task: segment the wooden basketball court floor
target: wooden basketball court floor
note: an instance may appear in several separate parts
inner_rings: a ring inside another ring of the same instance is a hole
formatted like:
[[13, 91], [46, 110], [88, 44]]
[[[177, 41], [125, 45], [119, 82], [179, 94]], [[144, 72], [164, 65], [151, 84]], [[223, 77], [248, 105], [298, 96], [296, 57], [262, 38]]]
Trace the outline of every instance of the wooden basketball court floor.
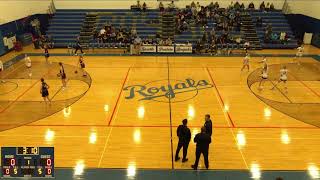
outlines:
[[[183, 169], [189, 169], [195, 158], [195, 144], [191, 141], [188, 153], [189, 162], [184, 163], [172, 161], [177, 143], [176, 128], [185, 117], [189, 120], [188, 124], [194, 137], [204, 123], [204, 114], [210, 114], [213, 121], [213, 140], [209, 152], [210, 169], [226, 169], [249, 170], [253, 167], [263, 170], [306, 170], [311, 167], [319, 168], [320, 164], [320, 131], [317, 127], [289, 116], [269, 106], [254, 95], [254, 93], [263, 93], [268, 98], [275, 100], [282, 101], [284, 97], [282, 92], [283, 85], [279, 85], [278, 89], [271, 91], [271, 83], [267, 82], [262, 92], [257, 91], [256, 83], [251, 91], [247, 84], [247, 76], [253, 71], [262, 66], [259, 62], [262, 57], [251, 57], [251, 72], [239, 72], [242, 65], [242, 57], [188, 57], [142, 56], [138, 57], [118, 56], [85, 56], [86, 68], [92, 79], [91, 87], [87, 87], [77, 80], [69, 81], [66, 90], [60, 90], [61, 83], [58, 78], [48, 80], [50, 96], [55, 94], [55, 100], [60, 100], [81, 94], [84, 89], [89, 88], [85, 95], [73, 104], [34, 122], [0, 132], [0, 146], [55, 146], [55, 167], [74, 167], [81, 163], [87, 168], [110, 168]], [[39, 79], [5, 79], [14, 82], [19, 86], [9, 93], [0, 95], [2, 101], [22, 102], [29, 101], [41, 101]], [[295, 81], [288, 83], [288, 92], [286, 96], [299, 103], [320, 103], [320, 81]], [[51, 56], [49, 60], [53, 62], [62, 62], [73, 66], [77, 64], [78, 56]], [[292, 63], [292, 57], [268, 57], [268, 64]], [[10, 123], [10, 117], [1, 117], [1, 112], [10, 111], [9, 103], [1, 106], [0, 120], [3, 126]], [[31, 56], [33, 68], [45, 63], [44, 56]], [[20, 108], [16, 115], [23, 120], [33, 107]], [[300, 62], [309, 63], [320, 63], [309, 57], [303, 57]], [[22, 61], [17, 64], [15, 73], [24, 71], [25, 68]], [[168, 83], [174, 89], [168, 96]], [[13, 87], [2, 85], [2, 90], [7, 90]], [[201, 156], [200, 168], [205, 167]], [[47, 111], [48, 106], [42, 105], [43, 111]], [[33, 73], [39, 70], [33, 69]]]

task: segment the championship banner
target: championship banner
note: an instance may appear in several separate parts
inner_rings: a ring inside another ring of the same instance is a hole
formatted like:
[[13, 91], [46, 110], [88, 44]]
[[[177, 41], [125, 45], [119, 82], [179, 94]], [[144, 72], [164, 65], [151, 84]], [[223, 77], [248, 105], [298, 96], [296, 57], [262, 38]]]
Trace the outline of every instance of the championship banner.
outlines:
[[156, 53], [157, 51], [157, 50], [156, 46], [148, 45], [142, 45], [140, 48], [140, 52], [141, 52]]
[[192, 46], [191, 45], [189, 46], [176, 46], [175, 48], [175, 52], [178, 53], [192, 53]]
[[158, 46], [157, 48], [158, 52], [163, 53], [174, 53], [174, 46]]

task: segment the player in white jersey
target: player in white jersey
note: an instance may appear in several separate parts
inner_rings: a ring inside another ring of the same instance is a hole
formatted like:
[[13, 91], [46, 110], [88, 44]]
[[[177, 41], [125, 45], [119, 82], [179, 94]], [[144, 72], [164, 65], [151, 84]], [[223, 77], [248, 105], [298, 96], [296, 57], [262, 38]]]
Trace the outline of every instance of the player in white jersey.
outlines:
[[261, 74], [261, 78], [258, 89], [261, 90], [263, 89], [263, 85], [266, 80], [268, 80], [268, 66], [266, 62], [263, 64], [263, 66]]
[[267, 60], [266, 56], [263, 56], [263, 58], [260, 62], [260, 63], [263, 63], [263, 67], [265, 63], [266, 65], [267, 64]]
[[275, 84], [274, 85], [272, 89], [270, 90], [273, 90], [278, 84], [282, 82], [284, 83], [286, 92], [287, 92], [286, 81], [287, 83], [288, 76], [287, 78], [288, 71], [285, 65], [280, 69], [280, 77], [277, 83]]
[[0, 59], [0, 71], [1, 73], [4, 69], [4, 67], [2, 61]]
[[27, 66], [29, 77], [33, 76], [32, 75], [31, 68], [32, 65], [30, 57], [26, 54], [25, 55], [25, 59], [24, 57], [26, 68]]
[[[4, 69], [3, 63], [0, 59], [0, 73], [5, 70]], [[1, 79], [0, 83], [4, 83], [6, 81], [2, 80]]]
[[300, 46], [296, 49], [298, 50], [296, 54], [295, 58], [294, 58], [298, 65], [300, 65], [300, 61], [299, 60], [303, 55], [304, 48], [303, 45]]
[[243, 65], [241, 69], [242, 72], [244, 69], [245, 68], [247, 68], [249, 72], [249, 61], [250, 59], [249, 54], [246, 54], [246, 55], [243, 60]]

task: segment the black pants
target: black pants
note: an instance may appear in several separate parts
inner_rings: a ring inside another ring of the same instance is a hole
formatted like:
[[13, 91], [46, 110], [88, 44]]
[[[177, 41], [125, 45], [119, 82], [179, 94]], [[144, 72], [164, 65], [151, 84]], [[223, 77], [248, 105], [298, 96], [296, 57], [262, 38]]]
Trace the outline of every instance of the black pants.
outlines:
[[178, 159], [179, 155], [179, 153], [182, 147], [183, 147], [183, 159], [186, 159], [187, 156], [187, 152], [189, 143], [180, 142], [179, 140], [179, 142], [176, 150], [175, 159]]
[[81, 53], [83, 53], [82, 47], [81, 46], [77, 46], [75, 47], [76, 51], [75, 49], [75, 55], [80, 48]]
[[194, 166], [195, 169], [197, 169], [201, 153], [202, 155], [203, 153], [205, 165], [207, 169], [209, 168], [208, 153], [208, 149], [204, 150], [199, 148], [196, 148], [196, 158]]

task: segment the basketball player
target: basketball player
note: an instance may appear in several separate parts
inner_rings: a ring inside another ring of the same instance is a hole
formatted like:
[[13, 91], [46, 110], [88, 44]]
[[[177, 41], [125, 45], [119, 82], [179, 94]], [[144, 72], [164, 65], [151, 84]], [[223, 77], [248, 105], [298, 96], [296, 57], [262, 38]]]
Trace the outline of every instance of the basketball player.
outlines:
[[266, 65], [267, 64], [267, 60], [266, 56], [263, 56], [263, 58], [260, 62], [260, 63], [263, 63], [263, 67], [265, 63]]
[[270, 90], [273, 90], [279, 83], [283, 82], [285, 86], [285, 91], [287, 94], [287, 89], [286, 85], [287, 79], [287, 75], [288, 71], [285, 65], [280, 69], [280, 77], [277, 83], [275, 84], [274, 85], [272, 89]]
[[[3, 70], [4, 72], [4, 67], [2, 61], [0, 59], [0, 74]], [[2, 80], [1, 79], [0, 83], [4, 83], [6, 81]]]
[[49, 90], [48, 92], [49, 87], [47, 83], [45, 82], [43, 78], [41, 78], [41, 84], [42, 82], [40, 92], [46, 104], [48, 100], [49, 104], [51, 104], [51, 100], [49, 98]]
[[244, 44], [244, 49], [246, 54], [248, 54], [248, 52], [250, 45], [249, 41], [246, 41]]
[[66, 80], [66, 75], [63, 64], [60, 62], [59, 63], [60, 68], [59, 75], [62, 81], [62, 87], [65, 88], [66, 88], [66, 83], [67, 85]]
[[80, 41], [80, 37], [77, 37], [77, 39], [75, 49], [75, 53], [74, 51], [75, 55], [77, 55], [77, 51], [80, 50], [82, 54], [86, 54], [83, 52], [83, 49]]
[[261, 76], [261, 79], [259, 85], [258, 90], [262, 90], [263, 89], [263, 85], [266, 80], [268, 80], [268, 66], [266, 62], [266, 60], [263, 65]]
[[28, 70], [29, 77], [33, 76], [32, 75], [31, 68], [32, 65], [30, 57], [29, 58], [27, 54], [25, 54], [25, 59], [24, 57], [26, 67]]
[[303, 52], [304, 48], [303, 45], [300, 46], [296, 49], [298, 50], [294, 59], [295, 59], [298, 65], [300, 65], [300, 63], [299, 59], [303, 56]]
[[2, 61], [0, 59], [0, 71], [1, 73], [4, 69]]
[[246, 68], [248, 69], [248, 73], [249, 71], [249, 62], [250, 58], [248, 53], [247, 53], [243, 60], [243, 67], [242, 65], [241, 71], [245, 70], [243, 69]]
[[48, 49], [48, 45], [44, 45], [44, 55], [47, 63], [48, 63], [49, 55], [50, 57]]
[[84, 70], [85, 66], [84, 59], [83, 61], [83, 56], [81, 55], [80, 54], [79, 59], [78, 66], [79, 64], [82, 71], [83, 76], [86, 77], [87, 75], [86, 71]]

